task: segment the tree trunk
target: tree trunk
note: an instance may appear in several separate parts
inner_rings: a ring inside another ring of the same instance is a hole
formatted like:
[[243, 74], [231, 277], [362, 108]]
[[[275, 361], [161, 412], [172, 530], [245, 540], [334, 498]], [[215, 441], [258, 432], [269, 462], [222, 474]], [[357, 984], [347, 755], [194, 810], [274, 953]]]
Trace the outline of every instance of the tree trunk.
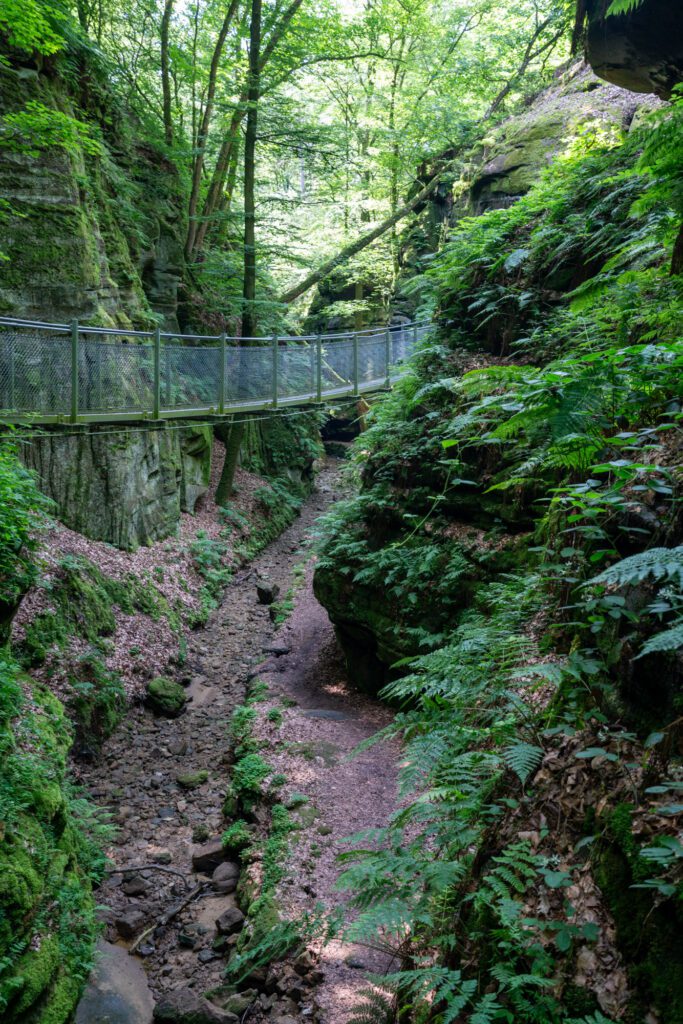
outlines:
[[325, 277], [335, 268], [357, 254], [378, 238], [383, 235], [424, 201], [438, 185], [442, 175], [449, 165], [445, 165], [416, 196], [392, 215], [370, 231], [361, 236], [311, 273], [298, 284], [289, 289], [280, 295], [279, 302], [286, 304], [290, 303], [303, 294]]
[[[244, 156], [244, 255], [242, 329], [241, 334], [247, 348], [256, 334], [257, 320], [255, 313], [256, 284], [255, 211], [255, 165], [258, 115], [260, 93], [261, 0], [251, 0], [248, 101]], [[233, 493], [233, 481], [245, 428], [244, 420], [236, 417], [232, 424], [226, 448], [224, 464], [216, 496], [217, 504], [224, 504]], [[237, 372], [241, 377], [242, 369], [240, 365]]]
[[169, 32], [174, 0], [165, 0], [164, 9], [161, 24], [160, 40], [161, 50], [161, 70], [163, 105], [163, 117], [165, 141], [170, 146], [173, 142], [173, 130], [171, 96], [169, 49]]
[[231, 0], [220, 30], [212, 56], [208, 82], [206, 102], [197, 137], [197, 154], [193, 165], [192, 184], [189, 205], [188, 233], [185, 249], [186, 257], [191, 256], [197, 231], [196, 217], [204, 163], [204, 153], [208, 138], [214, 106], [218, 69], [228, 31], [238, 5], [238, 0]]
[[248, 101], [244, 154], [244, 260], [243, 283], [242, 338], [255, 338], [257, 325], [255, 311], [256, 285], [255, 208], [255, 161], [260, 83], [261, 4], [261, 0], [251, 0]]
[[671, 275], [683, 274], [683, 223], [682, 223], [676, 240], [674, 244], [671, 268]]

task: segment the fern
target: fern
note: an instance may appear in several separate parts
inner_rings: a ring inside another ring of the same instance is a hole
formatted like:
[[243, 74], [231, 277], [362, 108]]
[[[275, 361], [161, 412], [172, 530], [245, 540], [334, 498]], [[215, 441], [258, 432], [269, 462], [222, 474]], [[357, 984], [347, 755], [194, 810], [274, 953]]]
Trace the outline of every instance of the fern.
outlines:
[[612, 1], [607, 11], [607, 16], [615, 16], [630, 13], [640, 7], [645, 0], [612, 0]]
[[543, 748], [524, 742], [519, 742], [505, 748], [503, 752], [504, 759], [509, 768], [515, 773], [523, 785], [540, 764], [543, 757]]
[[661, 652], [675, 651], [683, 647], [683, 618], [679, 621], [654, 636], [645, 643], [640, 653], [637, 657], [639, 658], [652, 653]]
[[395, 1017], [395, 1001], [386, 993], [374, 988], [367, 988], [360, 990], [359, 995], [363, 998], [351, 1008], [351, 1014], [348, 1020], [348, 1024], [391, 1024]]
[[683, 585], [683, 545], [673, 548], [652, 548], [621, 560], [592, 579], [587, 585], [622, 586], [636, 586], [650, 579], [676, 582]]

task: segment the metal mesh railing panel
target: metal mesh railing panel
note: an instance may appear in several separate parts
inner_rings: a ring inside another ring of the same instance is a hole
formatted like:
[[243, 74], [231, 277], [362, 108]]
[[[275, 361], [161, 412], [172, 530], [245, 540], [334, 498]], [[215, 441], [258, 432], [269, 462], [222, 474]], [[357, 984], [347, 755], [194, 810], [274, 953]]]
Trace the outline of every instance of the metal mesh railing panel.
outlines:
[[226, 348], [225, 401], [226, 405], [234, 405], [272, 401], [273, 393], [273, 362], [272, 351], [269, 346], [249, 347], [236, 347]]
[[121, 335], [103, 337], [95, 334], [81, 334], [79, 338], [78, 367], [79, 389], [79, 411], [86, 413], [127, 412], [148, 413], [153, 407], [154, 365], [153, 346], [133, 340], [128, 341]]
[[385, 381], [387, 376], [387, 342], [386, 331], [362, 339], [362, 344], [359, 344], [358, 361], [358, 376], [359, 384], [373, 384]]
[[69, 335], [49, 331], [0, 329], [0, 410], [56, 415], [69, 413], [71, 400], [71, 343]]
[[353, 387], [353, 371], [354, 367], [353, 350], [353, 339], [349, 339], [325, 341], [323, 345], [323, 363], [322, 367], [323, 391], [332, 392], [336, 389], [348, 389]]
[[278, 396], [282, 398], [289, 398], [301, 396], [304, 400], [312, 398], [315, 394], [317, 376], [315, 359], [316, 355], [315, 347], [302, 344], [298, 345], [284, 345], [278, 346]]
[[218, 407], [220, 400], [220, 349], [216, 346], [188, 346], [164, 343], [160, 353], [160, 403], [162, 408], [171, 409], [198, 409], [210, 407]]

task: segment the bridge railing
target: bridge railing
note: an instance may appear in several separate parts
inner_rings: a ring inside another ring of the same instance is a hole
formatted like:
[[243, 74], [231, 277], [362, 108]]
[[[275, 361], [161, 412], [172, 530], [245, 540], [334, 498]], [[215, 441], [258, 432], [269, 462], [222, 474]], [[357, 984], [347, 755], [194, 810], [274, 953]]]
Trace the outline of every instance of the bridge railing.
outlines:
[[52, 324], [0, 317], [0, 419], [13, 420], [92, 422], [120, 419], [161, 418], [255, 410], [308, 403], [387, 388], [401, 373], [409, 356], [431, 328], [430, 322], [415, 322], [388, 328], [316, 336], [248, 339], [135, 331], [62, 324]]

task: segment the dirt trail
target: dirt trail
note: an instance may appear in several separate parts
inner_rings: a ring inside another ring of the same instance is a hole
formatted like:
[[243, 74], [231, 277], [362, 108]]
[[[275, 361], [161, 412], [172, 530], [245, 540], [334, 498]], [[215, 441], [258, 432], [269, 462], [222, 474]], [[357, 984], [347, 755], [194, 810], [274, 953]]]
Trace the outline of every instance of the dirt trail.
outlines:
[[[349, 762], [346, 758], [356, 745], [391, 719], [385, 707], [354, 692], [349, 686], [329, 619], [312, 594], [310, 554], [306, 548], [315, 519], [339, 496], [339, 466], [331, 464], [319, 474], [316, 492], [307, 500], [297, 521], [248, 567], [237, 573], [206, 628], [188, 638], [191, 704], [176, 720], [157, 718], [141, 706], [133, 709], [115, 735], [106, 743], [99, 762], [81, 769], [80, 777], [95, 800], [112, 808], [119, 832], [110, 854], [116, 867], [156, 864], [186, 876], [155, 870], [111, 874], [97, 895], [105, 906], [109, 939], [122, 942], [145, 931], [198, 880], [192, 872], [191, 850], [198, 839], [219, 836], [225, 826], [222, 805], [229, 776], [228, 722], [233, 708], [244, 700], [246, 681], [257, 665], [270, 690], [265, 709], [284, 706], [282, 724], [275, 726], [262, 714], [259, 727], [267, 760], [288, 779], [285, 795], [295, 791], [310, 798], [310, 823], [293, 846], [290, 869], [279, 894], [285, 917], [318, 904], [333, 905], [341, 898], [334, 888], [341, 840], [353, 832], [383, 824], [395, 802], [397, 751], [386, 743]], [[154, 932], [138, 947], [155, 999], [179, 986], [189, 986], [201, 993], [221, 983], [225, 962], [212, 948], [215, 918], [234, 904], [234, 896], [210, 892], [186, 907], [160, 934]], [[324, 978], [316, 994], [322, 1022], [341, 1024], [359, 988], [363, 987], [364, 968], [376, 968], [371, 955], [334, 942], [322, 954]], [[256, 579], [264, 576], [286, 594], [293, 580], [294, 567], [309, 559], [290, 619], [278, 632], [256, 594]], [[194, 788], [185, 788], [178, 778], [206, 771], [208, 777]], [[285, 1022], [275, 1005], [269, 1019]], [[311, 1009], [301, 1006], [302, 1019], [310, 1020]], [[287, 653], [269, 655], [271, 645]]]

